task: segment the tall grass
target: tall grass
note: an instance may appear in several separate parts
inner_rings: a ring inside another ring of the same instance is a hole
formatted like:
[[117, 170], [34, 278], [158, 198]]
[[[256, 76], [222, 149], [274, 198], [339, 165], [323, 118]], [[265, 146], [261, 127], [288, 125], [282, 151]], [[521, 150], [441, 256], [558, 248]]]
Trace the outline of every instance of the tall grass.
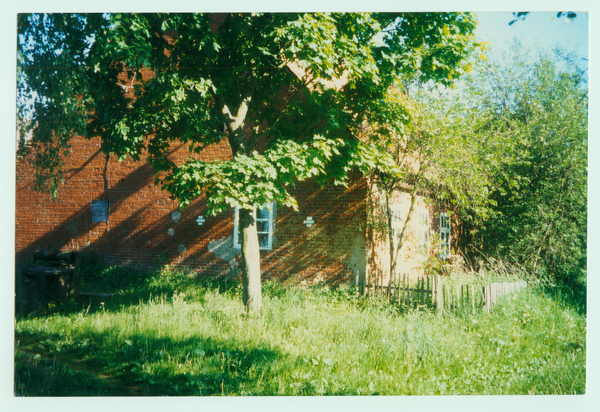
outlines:
[[53, 395], [374, 395], [495, 394], [576, 394], [585, 392], [586, 319], [584, 315], [555, 297], [532, 288], [502, 299], [491, 314], [456, 312], [441, 315], [431, 311], [404, 311], [382, 302], [359, 299], [352, 289], [315, 288], [307, 290], [270, 283], [265, 284], [264, 311], [261, 317], [245, 317], [241, 301], [239, 284], [226, 280], [206, 282], [180, 272], [165, 271], [150, 275], [111, 269], [95, 277], [95, 287], [120, 272], [122, 293], [112, 301], [91, 303], [78, 307], [55, 308], [52, 313], [35, 315], [17, 320], [15, 393], [27, 396]]

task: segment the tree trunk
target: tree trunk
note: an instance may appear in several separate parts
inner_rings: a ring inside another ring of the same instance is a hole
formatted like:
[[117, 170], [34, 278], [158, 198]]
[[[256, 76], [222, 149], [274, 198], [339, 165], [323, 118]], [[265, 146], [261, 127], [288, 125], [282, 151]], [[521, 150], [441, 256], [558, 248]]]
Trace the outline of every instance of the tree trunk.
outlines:
[[386, 188], [385, 191], [386, 211], [387, 217], [388, 243], [389, 241], [389, 281], [388, 286], [390, 284], [393, 278], [395, 273], [396, 261], [397, 254], [395, 253], [396, 251], [395, 231], [393, 225], [393, 216], [390, 203], [391, 198], [393, 195], [393, 187], [391, 191]]
[[[243, 303], [248, 314], [259, 314], [262, 306], [260, 263], [260, 253], [256, 222], [256, 210], [240, 209], [239, 208], [239, 226], [241, 234], [242, 266]], [[243, 87], [242, 98], [237, 108], [228, 105], [221, 95], [214, 93], [215, 100], [223, 116], [228, 132], [228, 140], [234, 157], [241, 154], [249, 155], [252, 149], [251, 145], [247, 145], [244, 135], [244, 125], [256, 84], [256, 79], [255, 75], [251, 75]]]
[[242, 265], [243, 303], [248, 314], [259, 314], [262, 307], [261, 278], [260, 267], [260, 256], [259, 245], [256, 222], [256, 210], [239, 209], [239, 222], [241, 230]]

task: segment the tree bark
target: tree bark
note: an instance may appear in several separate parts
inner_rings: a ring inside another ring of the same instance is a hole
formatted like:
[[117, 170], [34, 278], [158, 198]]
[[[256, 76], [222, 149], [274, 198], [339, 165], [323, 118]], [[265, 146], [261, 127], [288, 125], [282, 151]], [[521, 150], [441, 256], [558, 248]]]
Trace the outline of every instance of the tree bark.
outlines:
[[260, 253], [256, 222], [256, 210], [239, 209], [239, 221], [241, 232], [242, 264], [243, 303], [248, 314], [254, 315], [259, 314], [262, 307], [261, 276], [260, 269]]

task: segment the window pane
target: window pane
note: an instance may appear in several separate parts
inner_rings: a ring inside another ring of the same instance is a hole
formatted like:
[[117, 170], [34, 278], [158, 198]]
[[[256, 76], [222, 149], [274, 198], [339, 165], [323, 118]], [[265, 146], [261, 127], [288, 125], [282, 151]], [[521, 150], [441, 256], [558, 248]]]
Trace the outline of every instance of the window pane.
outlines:
[[257, 231], [259, 232], [263, 232], [268, 233], [269, 231], [269, 226], [270, 226], [268, 221], [257, 221]]
[[258, 236], [260, 248], [267, 248], [269, 247], [268, 238], [268, 234], [259, 234]]
[[[262, 249], [269, 249], [273, 246], [270, 243], [273, 228], [273, 224], [272, 220], [273, 214], [267, 207], [257, 207], [256, 212], [256, 226], [258, 234], [259, 247]], [[237, 206], [235, 210], [234, 231], [234, 246], [238, 248], [241, 246], [242, 234], [239, 225], [239, 210]], [[269, 205], [273, 205], [271, 202]]]
[[270, 217], [270, 211], [267, 209], [269, 208], [263, 207], [265, 208], [261, 208], [257, 209], [257, 218], [260, 219], [269, 219]]

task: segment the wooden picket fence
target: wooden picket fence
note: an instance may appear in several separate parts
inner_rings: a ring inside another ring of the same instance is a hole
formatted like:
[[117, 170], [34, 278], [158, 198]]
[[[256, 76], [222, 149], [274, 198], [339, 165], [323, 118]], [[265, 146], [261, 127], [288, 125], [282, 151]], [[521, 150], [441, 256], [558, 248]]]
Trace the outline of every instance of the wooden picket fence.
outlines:
[[502, 283], [490, 283], [483, 287], [483, 293], [484, 297], [485, 305], [484, 309], [488, 312], [490, 311], [500, 297], [514, 292], [523, 288], [527, 287], [527, 281], [516, 281], [518, 282]]
[[434, 307], [440, 311], [449, 310], [455, 310], [461, 308], [469, 308], [473, 313], [478, 309], [482, 309], [489, 313], [500, 297], [528, 286], [526, 281], [503, 283], [489, 283], [484, 286], [471, 284], [453, 285], [444, 285], [440, 276], [426, 276], [418, 277], [416, 282], [410, 282], [407, 274], [397, 275], [388, 285], [384, 284], [385, 277], [382, 272], [376, 272], [369, 275], [363, 292], [366, 297], [382, 298], [402, 306], [415, 307]]

